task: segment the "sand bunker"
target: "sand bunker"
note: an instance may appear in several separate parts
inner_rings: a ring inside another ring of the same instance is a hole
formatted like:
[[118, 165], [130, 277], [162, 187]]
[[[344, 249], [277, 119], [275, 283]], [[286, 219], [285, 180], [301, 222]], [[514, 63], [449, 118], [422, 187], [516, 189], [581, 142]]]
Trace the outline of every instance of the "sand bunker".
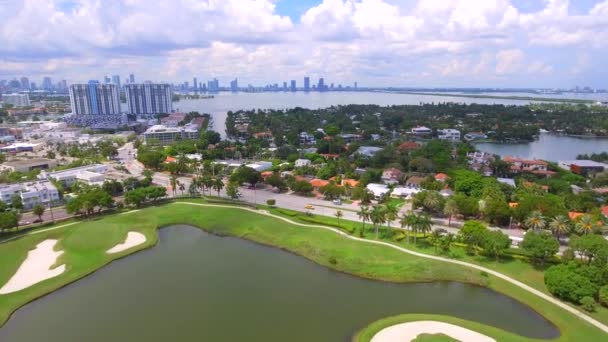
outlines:
[[108, 254], [113, 254], [121, 252], [141, 244], [146, 241], [146, 236], [138, 232], [128, 232], [125, 242], [119, 244], [115, 246], [107, 251]]
[[419, 334], [443, 334], [460, 341], [465, 342], [497, 342], [494, 339], [479, 333], [456, 325], [434, 321], [418, 321], [394, 325], [386, 328], [380, 331], [372, 338], [371, 342], [406, 342], [414, 340]]
[[0, 290], [0, 294], [6, 294], [22, 290], [40, 282], [57, 276], [65, 271], [65, 264], [52, 269], [49, 268], [55, 264], [58, 257], [63, 254], [63, 251], [54, 251], [54, 247], [58, 241], [53, 239], [48, 239], [38, 244], [34, 250], [29, 251], [27, 257], [13, 276]]

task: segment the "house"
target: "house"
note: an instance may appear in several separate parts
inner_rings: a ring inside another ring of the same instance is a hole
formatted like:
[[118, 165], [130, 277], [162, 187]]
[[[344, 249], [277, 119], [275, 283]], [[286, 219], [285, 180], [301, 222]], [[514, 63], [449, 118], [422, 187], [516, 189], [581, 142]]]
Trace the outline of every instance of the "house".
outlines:
[[389, 168], [384, 170], [381, 177], [382, 181], [386, 184], [398, 184], [401, 179], [403, 175], [402, 171], [398, 169], [394, 168]]
[[361, 135], [357, 134], [340, 134], [339, 137], [342, 138], [344, 142], [348, 144], [349, 143], [356, 141], [360, 141], [364, 139], [363, 138]]
[[591, 160], [569, 160], [565, 161], [559, 161], [558, 166], [563, 169], [570, 171], [574, 173], [586, 176], [591, 173], [597, 173], [605, 171], [608, 166], [608, 164], [598, 162]]
[[329, 181], [320, 179], [313, 179], [308, 182], [312, 185], [312, 186], [314, 190], [318, 190], [329, 184]]
[[395, 187], [391, 193], [391, 197], [400, 198], [410, 198], [421, 191], [422, 190], [414, 188], [406, 187]]
[[273, 135], [271, 132], [267, 131], [268, 132], [258, 132], [253, 134], [253, 136], [257, 139], [264, 140], [269, 142], [273, 142]]
[[471, 152], [467, 153], [467, 158], [470, 164], [479, 163], [477, 164], [487, 165], [492, 162], [495, 158], [494, 155], [486, 152], [482, 152], [476, 151], [478, 152]]
[[486, 139], [488, 138], [486, 134], [479, 132], [470, 132], [466, 134], [465, 133], [464, 139], [467, 141], [471, 141], [481, 139]]
[[366, 158], [370, 158], [374, 156], [377, 153], [383, 149], [381, 147], [369, 146], [360, 146], [358, 150], [354, 153], [360, 155]]
[[449, 178], [449, 176], [447, 174], [443, 173], [437, 173], [434, 177], [435, 180], [443, 183], [447, 181]]
[[417, 176], [412, 176], [407, 179], [405, 185], [408, 187], [413, 188], [420, 189], [422, 188], [422, 184], [425, 180], [425, 178]]
[[359, 183], [359, 181], [352, 179], [341, 179], [341, 181], [340, 182], [336, 182], [337, 178], [336, 176], [329, 178], [329, 180], [334, 182], [339, 186], [345, 186], [347, 185], [351, 187], [356, 187]]
[[244, 165], [253, 169], [256, 171], [261, 172], [269, 170], [273, 168], [273, 166], [272, 162], [261, 161], [257, 162]]
[[432, 133], [432, 131], [430, 128], [423, 126], [418, 126], [411, 129], [411, 133], [415, 135], [428, 135]]
[[460, 141], [461, 139], [461, 132], [455, 129], [440, 129], [438, 130], [437, 131], [438, 135], [438, 139], [450, 141]]
[[510, 169], [512, 173], [528, 172], [541, 175], [547, 175], [549, 176], [555, 174], [555, 172], [547, 170], [548, 163], [542, 160], [530, 159], [525, 159], [509, 156], [507, 156], [502, 159], [510, 165]]
[[308, 159], [297, 159], [294, 164], [295, 167], [304, 167], [309, 166], [311, 165], [311, 161]]
[[315, 142], [315, 137], [312, 135], [306, 132], [302, 132], [299, 134], [299, 138], [300, 144], [306, 145], [307, 144], [314, 144]]
[[499, 178], [501, 177], [497, 178], [497, 181], [500, 183], [508, 185], [512, 187], [516, 187], [516, 184], [514, 179], [510, 178]]
[[413, 141], [406, 141], [408, 142], [404, 142], [398, 146], [398, 150], [403, 152], [415, 150], [419, 149], [421, 146], [421, 145]]
[[369, 183], [366, 187], [367, 190], [371, 192], [376, 200], [378, 200], [382, 198], [387, 194], [390, 192], [390, 188], [387, 185], [383, 184], [373, 183]]
[[168, 127], [177, 127], [183, 121], [184, 121], [187, 115], [186, 113], [178, 112], [174, 113], [172, 113], [169, 115], [160, 119], [160, 123]]

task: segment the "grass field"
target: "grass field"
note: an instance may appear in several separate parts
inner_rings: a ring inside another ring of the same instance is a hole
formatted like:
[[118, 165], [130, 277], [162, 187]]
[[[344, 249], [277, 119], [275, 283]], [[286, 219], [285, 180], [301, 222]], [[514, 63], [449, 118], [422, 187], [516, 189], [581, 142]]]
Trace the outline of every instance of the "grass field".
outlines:
[[[63, 274], [16, 293], [0, 296], [0, 325], [6, 321], [12, 312], [26, 303], [91, 273], [115, 259], [156, 244], [158, 227], [176, 224], [187, 224], [199, 227], [213, 233], [231, 235], [284, 249], [303, 256], [324, 266], [363, 277], [396, 282], [412, 282], [442, 280], [458, 281], [485, 286], [506, 294], [528, 305], [554, 323], [563, 334], [557, 341], [599, 341], [607, 338], [603, 332], [560, 308], [532, 294], [505, 281], [466, 267], [426, 259], [406, 254], [386, 247], [353, 241], [326, 230], [295, 226], [264, 215], [238, 209], [194, 206], [181, 203], [173, 203], [128, 213], [109, 216], [83, 222], [59, 229], [26, 236], [0, 245], [0, 284], [5, 284], [26, 257], [28, 251], [45, 239], [54, 238], [59, 240], [57, 248], [66, 251], [57, 264], [66, 263], [67, 267]], [[106, 250], [123, 241], [128, 231], [139, 231], [147, 237], [146, 243], [123, 253], [111, 256], [106, 254]], [[522, 337], [521, 341], [529, 340]]]
[[[545, 293], [550, 294], [544, 283], [544, 270], [552, 265], [548, 264], [542, 267], [533, 265], [523, 258], [516, 255], [506, 255], [497, 260], [492, 257], [488, 257], [484, 255], [468, 255], [463, 247], [453, 245], [449, 254], [444, 254], [435, 250], [433, 246], [425, 240], [423, 234], [418, 234], [418, 242], [415, 246], [412, 242], [408, 244], [405, 238], [397, 242], [394, 238], [385, 240], [394, 244], [414, 251], [431, 255], [437, 255], [467, 262], [493, 269], [520, 281]], [[302, 213], [283, 209], [274, 209], [273, 213], [304, 223], [314, 223], [327, 225], [335, 227], [339, 227], [350, 233], [356, 232], [357, 236], [362, 226], [362, 223], [341, 219], [339, 226], [336, 218], [317, 215], [309, 217]], [[590, 316], [603, 323], [608, 325], [608, 308], [597, 305], [595, 312], [585, 312]], [[376, 237], [371, 229], [371, 225], [368, 221], [366, 225], [365, 237], [372, 239]], [[580, 306], [570, 305], [582, 311]], [[520, 253], [522, 250], [513, 250]]]

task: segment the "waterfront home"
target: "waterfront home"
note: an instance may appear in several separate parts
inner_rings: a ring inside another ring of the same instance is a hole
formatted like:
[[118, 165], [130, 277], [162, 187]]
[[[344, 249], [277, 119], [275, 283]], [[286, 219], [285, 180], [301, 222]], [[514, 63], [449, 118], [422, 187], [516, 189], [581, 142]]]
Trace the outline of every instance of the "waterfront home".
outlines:
[[467, 158], [470, 164], [476, 163], [484, 165], [488, 165], [489, 164], [495, 159], [494, 155], [486, 152], [481, 152], [477, 151], [475, 152], [471, 152], [467, 153]]
[[597, 173], [605, 171], [608, 166], [608, 164], [598, 162], [591, 160], [568, 160], [564, 161], [559, 161], [558, 166], [563, 169], [570, 171], [574, 173], [586, 176], [591, 173]]
[[461, 133], [459, 130], [453, 129], [440, 129], [438, 130], [437, 131], [438, 135], [438, 139], [442, 140], [453, 141], [460, 141], [461, 139]]
[[524, 159], [510, 156], [506, 156], [503, 160], [509, 164], [510, 164], [510, 171], [514, 173], [528, 172], [540, 175], [545, 175], [550, 176], [556, 173], [547, 169], [548, 163], [542, 160], [530, 159]]
[[399, 183], [403, 175], [402, 171], [398, 169], [394, 168], [389, 168], [384, 170], [381, 177], [382, 181], [386, 184], [395, 184]]
[[465, 133], [464, 139], [467, 141], [471, 141], [481, 139], [486, 139], [488, 138], [487, 135], [481, 132], [470, 132], [466, 134]]

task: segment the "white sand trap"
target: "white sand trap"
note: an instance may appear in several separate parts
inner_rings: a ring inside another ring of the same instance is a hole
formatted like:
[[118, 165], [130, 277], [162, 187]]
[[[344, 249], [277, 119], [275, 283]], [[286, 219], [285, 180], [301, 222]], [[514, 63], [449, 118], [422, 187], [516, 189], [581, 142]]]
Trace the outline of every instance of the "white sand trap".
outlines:
[[36, 248], [28, 252], [28, 256], [13, 276], [0, 290], [0, 294], [6, 294], [22, 290], [42, 281], [58, 276], [65, 271], [65, 264], [52, 269], [49, 268], [55, 264], [58, 257], [63, 254], [63, 251], [54, 251], [54, 247], [58, 241], [53, 239], [48, 239], [36, 245]]
[[107, 251], [108, 254], [113, 254], [121, 252], [141, 244], [146, 241], [146, 236], [138, 232], [128, 232], [125, 242], [119, 244], [115, 246]]
[[375, 334], [370, 342], [408, 342], [414, 340], [419, 334], [443, 334], [460, 341], [465, 342], [497, 342], [494, 339], [479, 333], [456, 325], [434, 321], [416, 321], [396, 325], [388, 327]]

